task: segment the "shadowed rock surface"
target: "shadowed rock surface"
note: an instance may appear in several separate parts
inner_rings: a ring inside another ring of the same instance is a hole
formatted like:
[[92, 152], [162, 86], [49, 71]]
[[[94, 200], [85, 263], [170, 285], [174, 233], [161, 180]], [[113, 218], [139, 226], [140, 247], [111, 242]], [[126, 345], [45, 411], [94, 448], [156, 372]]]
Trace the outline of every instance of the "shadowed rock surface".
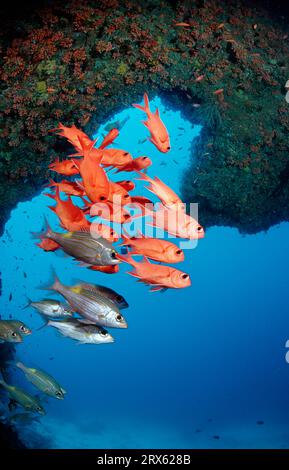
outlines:
[[[288, 59], [287, 19], [279, 15], [281, 10], [268, 11], [267, 2], [257, 2], [252, 8], [247, 1], [198, 1], [176, 2], [107, 0], [103, 1], [42, 2], [38, 7], [18, 15], [17, 22], [8, 15], [1, 31], [1, 133], [0, 158], [0, 195], [2, 206], [0, 221], [3, 226], [11, 208], [20, 200], [33, 195], [48, 178], [47, 165], [58, 156], [62, 157], [72, 150], [58, 138], [48, 133], [60, 120], [67, 125], [74, 123], [89, 133], [96, 130], [100, 122], [119, 110], [142, 98], [144, 89], [150, 94], [165, 94], [193, 122], [201, 122], [205, 129], [199, 141], [190, 169], [184, 179], [183, 196], [185, 201], [200, 202], [200, 217], [203, 225], [232, 225], [244, 232], [256, 232], [288, 218], [289, 186], [288, 133], [289, 119], [284, 87], [289, 75]], [[183, 21], [190, 26], [175, 26]]]

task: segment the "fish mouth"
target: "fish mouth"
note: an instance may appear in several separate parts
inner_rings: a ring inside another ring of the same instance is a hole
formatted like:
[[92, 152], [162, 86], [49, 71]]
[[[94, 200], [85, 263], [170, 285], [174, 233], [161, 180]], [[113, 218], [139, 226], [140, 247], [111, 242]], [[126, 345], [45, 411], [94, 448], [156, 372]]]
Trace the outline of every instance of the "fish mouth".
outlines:
[[128, 326], [127, 322], [123, 322], [123, 323], [118, 324], [118, 328], [124, 329], [128, 328]]

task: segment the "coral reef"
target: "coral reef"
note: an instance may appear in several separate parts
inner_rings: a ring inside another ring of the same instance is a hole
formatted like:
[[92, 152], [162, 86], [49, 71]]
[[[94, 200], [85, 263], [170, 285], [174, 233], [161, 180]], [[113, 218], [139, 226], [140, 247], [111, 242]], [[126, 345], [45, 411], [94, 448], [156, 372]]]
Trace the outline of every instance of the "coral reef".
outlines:
[[1, 77], [0, 124], [1, 132], [0, 155], [0, 196], [2, 204], [0, 224], [4, 223], [10, 210], [18, 201], [34, 194], [47, 178], [47, 164], [66, 153], [67, 147], [52, 135], [47, 135], [47, 130], [55, 127], [59, 121], [82, 126], [89, 133], [96, 130], [100, 122], [122, 108], [141, 98], [143, 91], [162, 94], [186, 114], [192, 122], [202, 122], [204, 130], [193, 155], [191, 167], [184, 179], [183, 195], [186, 201], [200, 202], [201, 223], [206, 226], [214, 224], [234, 225], [244, 232], [256, 232], [288, 218], [289, 204], [289, 153], [288, 132], [289, 128], [288, 105], [284, 98], [284, 84], [288, 78], [288, 22], [258, 3], [251, 7], [246, 0], [197, 1], [175, 2], [153, 0], [136, 2], [127, 0], [67, 1], [47, 2], [13, 22], [7, 20], [1, 28]]

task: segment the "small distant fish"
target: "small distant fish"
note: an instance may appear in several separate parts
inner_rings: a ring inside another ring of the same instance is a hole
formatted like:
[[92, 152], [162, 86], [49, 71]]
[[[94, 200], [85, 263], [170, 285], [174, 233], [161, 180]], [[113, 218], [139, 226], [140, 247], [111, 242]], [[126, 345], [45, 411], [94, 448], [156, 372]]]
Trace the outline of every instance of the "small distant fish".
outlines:
[[36, 412], [44, 416], [45, 411], [37, 397], [35, 397], [18, 387], [7, 384], [4, 380], [0, 380], [0, 384], [8, 393], [13, 402], [15, 402], [24, 408], [28, 410]]
[[107, 133], [108, 132], [115, 128], [119, 130], [121, 130], [129, 119], [129, 115], [122, 120], [118, 120], [107, 124], [104, 129]]
[[22, 338], [15, 325], [11, 325], [11, 323], [7, 320], [0, 320], [0, 343], [7, 342], [15, 343], [19, 343], [22, 342]]
[[178, 27], [190, 27], [190, 24], [185, 22], [181, 22], [173, 24]]
[[263, 420], [260, 420], [256, 421], [256, 424], [259, 425], [263, 425], [264, 423], [264, 421]]
[[220, 439], [220, 436], [219, 435], [215, 435], [214, 434], [213, 439], [218, 440]]
[[203, 75], [199, 75], [201, 76], [196, 77], [195, 82], [200, 82], [206, 77]]
[[110, 343], [114, 341], [113, 337], [103, 328], [91, 323], [86, 323], [82, 320], [72, 319], [65, 319], [67, 320], [55, 321], [49, 321], [48, 325], [57, 329], [63, 336], [68, 337], [77, 341], [82, 344], [99, 344]]
[[214, 95], [219, 95], [223, 93], [224, 91], [224, 89], [222, 88], [220, 89], [219, 89], [213, 92]]
[[183, 148], [184, 147], [179, 147], [178, 151], [179, 150], [182, 150]]
[[41, 370], [34, 368], [30, 368], [26, 366], [21, 362], [16, 362], [14, 365], [24, 372], [27, 380], [29, 381], [37, 388], [42, 392], [48, 395], [57, 399], [63, 399], [66, 392], [52, 376]]
[[27, 276], [26, 272], [23, 272], [24, 278], [27, 278]]
[[9, 297], [9, 301], [13, 301], [12, 300], [13, 296], [12, 298], [12, 293], [10, 293]]
[[[182, 127], [178, 127], [179, 130], [184, 130], [182, 131], [186, 130]], [[180, 133], [180, 135], [181, 135], [181, 134]]]
[[162, 162], [161, 161], [160, 166], [166, 166], [167, 164], [167, 162]]
[[202, 429], [197, 429], [196, 428], [195, 433], [199, 433], [202, 432]]
[[73, 311], [69, 305], [60, 302], [60, 301], [52, 299], [42, 299], [44, 300], [32, 302], [30, 299], [28, 305], [24, 308], [30, 307], [30, 306], [36, 309], [39, 313], [48, 317], [55, 318], [62, 318], [72, 316]]
[[178, 165], [180, 163], [174, 159], [173, 158], [173, 162]]
[[144, 139], [142, 140], [141, 138], [139, 141], [138, 139], [138, 144], [142, 144], [148, 141], [146, 140], [148, 139]]

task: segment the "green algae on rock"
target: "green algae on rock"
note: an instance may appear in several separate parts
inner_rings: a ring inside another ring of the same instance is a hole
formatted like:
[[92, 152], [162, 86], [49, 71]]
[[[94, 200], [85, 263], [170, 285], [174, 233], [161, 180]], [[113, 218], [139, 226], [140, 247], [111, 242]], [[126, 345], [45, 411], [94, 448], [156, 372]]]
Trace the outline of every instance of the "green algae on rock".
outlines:
[[[287, 32], [285, 19], [275, 17], [259, 6], [249, 7], [246, 1], [205, 1], [175, 2], [110, 0], [94, 1], [59, 1], [37, 11], [10, 29], [2, 28], [0, 124], [1, 131], [0, 154], [0, 193], [3, 209], [0, 222], [4, 223], [10, 209], [21, 199], [32, 196], [48, 177], [46, 166], [58, 156], [65, 156], [69, 150], [65, 143], [47, 132], [61, 121], [68, 125], [74, 123], [83, 127], [90, 134], [94, 133], [100, 123], [121, 109], [140, 99], [145, 90], [150, 94], [161, 94], [178, 108], [193, 122], [201, 123], [205, 128], [193, 153], [190, 169], [184, 177], [183, 196], [185, 201], [200, 202], [200, 220], [203, 225], [232, 225], [244, 232], [256, 232], [288, 218], [289, 204], [289, 151], [288, 134], [289, 126], [288, 105], [284, 98], [284, 84], [289, 77]], [[176, 26], [182, 22], [188, 23], [189, 27]], [[220, 95], [214, 93], [222, 88]]]

